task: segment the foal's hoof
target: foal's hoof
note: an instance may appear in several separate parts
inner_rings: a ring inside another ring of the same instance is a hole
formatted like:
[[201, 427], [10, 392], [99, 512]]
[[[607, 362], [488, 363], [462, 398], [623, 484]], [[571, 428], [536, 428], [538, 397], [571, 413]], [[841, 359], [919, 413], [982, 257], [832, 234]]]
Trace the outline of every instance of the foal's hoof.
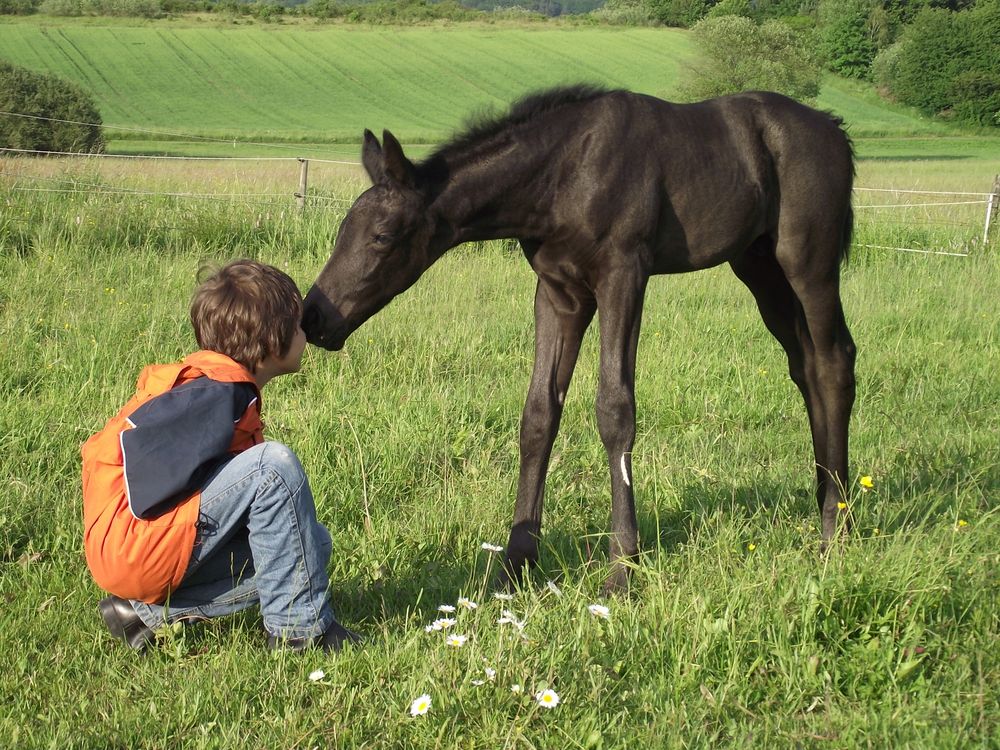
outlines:
[[604, 582], [601, 593], [603, 597], [607, 598], [618, 595], [624, 595], [629, 593], [630, 587], [630, 578], [629, 571], [624, 568], [618, 568], [613, 571]]
[[534, 560], [529, 559], [519, 560], [512, 560], [509, 558], [505, 558], [495, 576], [493, 584], [495, 590], [500, 592], [513, 593], [521, 588], [528, 567], [536, 564]]

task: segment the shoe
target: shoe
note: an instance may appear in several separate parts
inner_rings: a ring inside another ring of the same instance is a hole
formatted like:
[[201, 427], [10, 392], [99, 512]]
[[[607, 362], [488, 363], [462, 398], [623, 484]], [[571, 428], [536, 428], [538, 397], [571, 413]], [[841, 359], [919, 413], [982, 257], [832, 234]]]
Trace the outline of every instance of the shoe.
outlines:
[[268, 635], [267, 645], [269, 650], [279, 650], [283, 649], [300, 652], [313, 648], [320, 648], [327, 653], [336, 653], [341, 651], [345, 645], [360, 647], [363, 641], [360, 635], [349, 630], [335, 620], [322, 635], [309, 638], [285, 638], [274, 635]]
[[99, 611], [112, 636], [122, 640], [132, 649], [138, 652], [144, 651], [155, 639], [155, 631], [144, 623], [135, 612], [132, 606], [127, 600], [114, 596], [109, 596], [99, 601]]

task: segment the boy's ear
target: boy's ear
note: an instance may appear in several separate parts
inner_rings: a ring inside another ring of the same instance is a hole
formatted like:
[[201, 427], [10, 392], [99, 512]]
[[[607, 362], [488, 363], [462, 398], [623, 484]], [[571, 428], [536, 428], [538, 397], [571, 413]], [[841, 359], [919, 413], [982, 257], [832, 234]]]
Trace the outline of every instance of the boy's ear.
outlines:
[[383, 130], [383, 146], [382, 151], [384, 175], [390, 180], [410, 188], [416, 187], [416, 169], [404, 154], [399, 142], [389, 130]]
[[365, 129], [364, 134], [364, 141], [362, 151], [362, 164], [375, 186], [384, 183], [386, 179], [385, 171], [383, 161], [382, 149], [377, 139], [370, 130]]

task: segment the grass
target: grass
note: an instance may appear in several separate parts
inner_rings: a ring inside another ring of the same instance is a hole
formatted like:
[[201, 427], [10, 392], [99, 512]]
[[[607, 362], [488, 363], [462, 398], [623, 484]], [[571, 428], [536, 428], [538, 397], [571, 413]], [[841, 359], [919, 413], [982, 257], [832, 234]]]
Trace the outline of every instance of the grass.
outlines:
[[[995, 376], [1000, 315], [992, 300], [1000, 278], [997, 242], [965, 259], [893, 255], [856, 249], [843, 277], [844, 304], [859, 348], [858, 399], [852, 424], [851, 501], [859, 527], [830, 557], [819, 557], [805, 411], [749, 296], [726, 269], [652, 280], [638, 357], [639, 434], [633, 460], [643, 550], [632, 597], [611, 600], [607, 622], [588, 614], [607, 569], [608, 469], [593, 417], [597, 359], [595, 330], [587, 336], [548, 476], [542, 564], [530, 587], [507, 604], [491, 600], [487, 587], [496, 563], [480, 542], [505, 543], [516, 481], [518, 420], [532, 359], [532, 273], [505, 242], [470, 246], [449, 252], [415, 287], [357, 332], [340, 355], [308, 350], [303, 374], [277, 380], [264, 393], [269, 436], [295, 447], [311, 477], [321, 519], [333, 530], [332, 596], [340, 618], [367, 636], [368, 648], [336, 657], [267, 654], [254, 612], [167, 635], [149, 658], [137, 659], [103, 633], [95, 605], [99, 596], [80, 555], [79, 445], [126, 399], [143, 364], [177, 358], [192, 348], [185, 305], [201, 262], [249, 254], [285, 268], [306, 288], [322, 264], [343, 209], [262, 212], [241, 202], [15, 192], [2, 182], [0, 228], [0, 620], [8, 666], [0, 672], [0, 745], [12, 747], [909, 747], [994, 747], [998, 733], [998, 526], [1000, 386]], [[461, 594], [482, 605], [457, 617], [468, 644], [453, 650], [423, 628]], [[129, 179], [159, 186], [181, 181], [223, 191], [231, 181], [211, 163]], [[357, 194], [357, 174], [329, 174], [325, 191], [344, 198]], [[239, 180], [262, 193], [285, 181], [264, 168]], [[495, 623], [504, 607], [526, 620], [525, 639]], [[531, 695], [548, 686], [561, 696], [557, 709], [538, 708]], [[427, 692], [434, 702], [426, 717], [410, 718], [409, 702]], [[855, 481], [872, 475], [875, 489], [863, 494]], [[86, 179], [125, 180], [125, 171]], [[866, 227], [858, 242], [880, 238]]]

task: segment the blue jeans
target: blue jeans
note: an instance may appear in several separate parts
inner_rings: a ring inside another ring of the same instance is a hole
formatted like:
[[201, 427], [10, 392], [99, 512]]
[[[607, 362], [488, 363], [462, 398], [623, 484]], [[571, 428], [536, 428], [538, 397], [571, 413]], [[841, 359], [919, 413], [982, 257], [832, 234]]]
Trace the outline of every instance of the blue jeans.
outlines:
[[140, 618], [151, 629], [180, 620], [205, 619], [233, 613], [259, 603], [266, 630], [273, 635], [298, 639], [322, 635], [335, 619], [328, 598], [328, 567], [332, 545], [329, 531], [317, 521], [313, 497], [304, 470], [292, 450], [277, 442], [265, 442], [242, 452], [218, 469], [202, 489], [197, 533], [192, 555], [182, 583], [161, 606], [134, 601], [130, 602]]

